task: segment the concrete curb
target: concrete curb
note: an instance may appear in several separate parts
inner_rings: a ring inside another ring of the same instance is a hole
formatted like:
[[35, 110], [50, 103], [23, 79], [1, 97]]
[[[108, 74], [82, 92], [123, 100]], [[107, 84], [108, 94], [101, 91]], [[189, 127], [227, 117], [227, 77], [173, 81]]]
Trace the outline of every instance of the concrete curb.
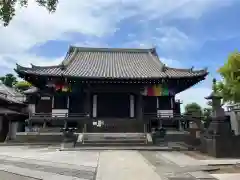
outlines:
[[120, 147], [122, 146], [114, 147], [109, 146], [105, 147], [95, 147], [97, 146], [92, 147], [88, 146], [90, 147], [82, 146], [84, 147], [69, 148], [65, 148], [61, 149], [60, 147], [59, 151], [79, 151], [96, 150], [129, 150], [146, 151], [169, 151], [167, 152], [172, 151], [189, 151], [189, 149], [185, 148], [173, 147], [169, 148], [171, 147], [163, 148], [165, 147], [143, 147], [145, 146], [141, 147]]
[[52, 145], [56, 146], [58, 146], [56, 145], [61, 146], [61, 142], [59, 143], [0, 143], [0, 147], [3, 146], [46, 146], [44, 145], [52, 146]]

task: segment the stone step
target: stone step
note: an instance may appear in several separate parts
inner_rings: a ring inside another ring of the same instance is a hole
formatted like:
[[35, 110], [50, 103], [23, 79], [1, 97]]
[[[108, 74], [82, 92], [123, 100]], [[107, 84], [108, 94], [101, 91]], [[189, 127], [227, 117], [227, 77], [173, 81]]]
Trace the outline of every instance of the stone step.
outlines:
[[141, 140], [135, 140], [128, 139], [124, 140], [84, 140], [84, 143], [88, 142], [89, 143], [144, 143], [145, 141], [145, 139]]
[[90, 133], [86, 134], [82, 134], [82, 141], [78, 141], [76, 144], [76, 146], [81, 145], [83, 145], [82, 142], [84, 142], [84, 145], [101, 145], [101, 146], [106, 145], [137, 145], [146, 144], [146, 134], [142, 133]]
[[132, 141], [145, 140], [146, 138], [147, 137], [132, 138], [105, 138], [91, 137], [83, 137], [83, 140], [88, 141], [86, 140], [91, 140], [95, 141], [93, 140], [98, 141], [130, 141], [128, 140]]
[[136, 138], [141, 137], [146, 137], [146, 135], [144, 134], [109, 134], [111, 133], [107, 134], [102, 134], [98, 133], [100, 134], [84, 134], [84, 137], [91, 137], [106, 138], [131, 138], [138, 137]]
[[100, 147], [107, 146], [122, 147], [120, 146], [124, 147], [127, 146], [131, 147], [136, 146], [146, 146], [146, 144], [144, 143], [128, 143], [130, 144], [122, 143], [85, 143], [83, 144], [75, 144], [75, 147], [85, 146], [94, 147]]

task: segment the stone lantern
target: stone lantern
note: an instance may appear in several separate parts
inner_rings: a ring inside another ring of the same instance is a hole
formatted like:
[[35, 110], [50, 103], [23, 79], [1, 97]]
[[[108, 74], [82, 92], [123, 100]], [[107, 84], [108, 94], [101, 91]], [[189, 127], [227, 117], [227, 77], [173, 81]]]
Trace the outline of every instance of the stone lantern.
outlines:
[[221, 103], [222, 97], [218, 94], [214, 92], [212, 92], [209, 96], [205, 97], [205, 99], [210, 100], [211, 100], [212, 104], [212, 117], [220, 117], [225, 116], [225, 113]]
[[[230, 117], [226, 116], [223, 108], [221, 102], [222, 98], [213, 87], [213, 92], [207, 97], [204, 99], [211, 100], [212, 106], [212, 116], [210, 124], [206, 131], [202, 134], [201, 139], [201, 151], [209, 154], [215, 157], [230, 157], [234, 155], [233, 151], [234, 141], [233, 143], [234, 136], [231, 128]], [[217, 81], [213, 81], [214, 84]]]
[[218, 134], [218, 135], [222, 134], [228, 135], [232, 134], [231, 125], [229, 119], [226, 117], [224, 109], [222, 107], [222, 96], [217, 93], [215, 89], [216, 79], [213, 79], [213, 92], [208, 96], [204, 99], [211, 100], [212, 104], [212, 121], [208, 129], [208, 133], [212, 134]]

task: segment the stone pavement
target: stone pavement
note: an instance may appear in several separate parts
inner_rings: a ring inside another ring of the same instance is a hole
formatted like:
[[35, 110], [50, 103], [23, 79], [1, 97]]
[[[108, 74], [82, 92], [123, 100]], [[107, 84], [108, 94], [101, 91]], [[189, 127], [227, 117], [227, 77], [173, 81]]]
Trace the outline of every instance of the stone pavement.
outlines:
[[201, 180], [206, 179], [211, 180], [213, 180], [217, 179], [207, 173], [204, 173], [203, 170], [211, 169], [213, 167], [207, 167], [202, 165], [190, 164], [184, 166], [180, 166], [180, 165], [172, 161], [172, 157], [170, 155], [172, 153], [174, 158], [176, 156], [175, 152], [171, 152], [170, 152], [169, 157], [171, 158], [167, 158], [163, 157], [166, 156], [165, 152], [155, 152], [155, 153], [147, 151], [141, 151], [143, 152], [139, 152], [155, 167], [155, 172], [157, 172], [162, 179], [163, 180]]
[[212, 174], [212, 176], [213, 176], [220, 180], [240, 180], [240, 173], [230, 173], [228, 174]]
[[17, 177], [9, 178], [12, 180], [25, 180], [26, 178], [35, 179], [52, 180], [56, 179], [61, 180], [61, 179], [68, 180], [72, 179], [77, 180], [91, 180], [95, 179], [98, 164], [99, 152], [70, 152], [64, 152], [56, 151], [56, 149], [40, 148], [16, 147], [0, 147], [0, 174], [1, 180], [2, 176], [7, 176], [5, 172], [8, 172], [8, 174], [14, 174], [19, 176]]
[[157, 180], [161, 180], [161, 179], [151, 166], [145, 162], [145, 158], [136, 151], [73, 151], [69, 152], [65, 151], [58, 151], [55, 149], [42, 148], [16, 147], [10, 146], [12, 147], [0, 147], [0, 177], [11, 175], [11, 178], [6, 178], [4, 179], [19, 180], [32, 179], [55, 180], [67, 179], [82, 180], [91, 180], [95, 179], [100, 180], [110, 180], [114, 179], [118, 180], [133, 180], [131, 179], [144, 180], [150, 179]]
[[0, 149], [0, 180], [35, 180], [55, 180], [106, 180], [146, 180], [150, 179], [155, 180], [201, 180], [205, 179], [212, 180], [236, 180], [240, 179], [240, 174], [215, 174], [211, 175], [203, 171], [210, 170], [214, 170], [214, 166], [208, 166], [208, 164], [226, 164], [240, 162], [236, 159], [216, 160], [197, 160], [181, 152], [149, 151], [125, 150], [119, 150], [69, 151], [58, 151], [56, 147], [30, 146], [2, 146]]
[[99, 159], [99, 166], [97, 174], [97, 180], [134, 180], [132, 179], [141, 180], [145, 180], [149, 179], [154, 180], [161, 180], [161, 179], [155, 171], [146, 163], [144, 158], [136, 151], [103, 151]]
[[235, 165], [240, 163], [240, 159], [217, 159], [199, 160], [184, 154], [181, 152], [156, 152], [142, 151], [141, 154], [154, 166], [156, 171], [162, 179], [171, 180], [227, 180], [240, 180], [240, 173], [225, 173], [213, 174], [209, 174], [208, 171], [217, 170], [219, 165]]

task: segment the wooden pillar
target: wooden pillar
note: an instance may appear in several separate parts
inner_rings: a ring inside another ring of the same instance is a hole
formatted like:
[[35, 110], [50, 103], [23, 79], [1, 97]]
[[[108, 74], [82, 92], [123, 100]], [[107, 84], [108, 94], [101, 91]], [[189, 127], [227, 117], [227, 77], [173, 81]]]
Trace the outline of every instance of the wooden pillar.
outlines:
[[170, 99], [171, 103], [170, 101], [171, 105], [171, 110], [175, 109], [174, 108], [174, 96], [170, 96]]
[[129, 95], [130, 103], [130, 118], [134, 118], [135, 116], [135, 111], [134, 113], [135, 105], [134, 100], [135, 102], [134, 98], [135, 99], [134, 95], [130, 94], [132, 95]]
[[93, 95], [93, 102], [92, 111], [92, 115], [95, 119], [97, 116], [97, 95], [95, 95], [97, 94]]
[[84, 105], [85, 113], [87, 113], [90, 117], [91, 109], [91, 93], [89, 89], [86, 90], [86, 95]]
[[136, 109], [137, 113], [136, 111], [137, 119], [138, 120], [143, 120], [143, 102], [142, 95], [140, 94], [138, 94], [137, 98]]

